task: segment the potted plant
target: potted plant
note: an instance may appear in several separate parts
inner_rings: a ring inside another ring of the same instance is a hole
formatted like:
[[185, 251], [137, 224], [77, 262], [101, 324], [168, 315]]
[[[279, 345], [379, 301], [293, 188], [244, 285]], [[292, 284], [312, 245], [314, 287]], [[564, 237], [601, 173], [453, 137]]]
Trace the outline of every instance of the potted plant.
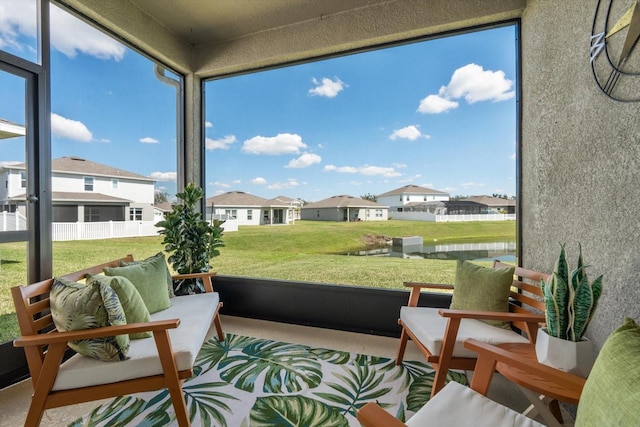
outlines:
[[[157, 223], [156, 226], [162, 228], [158, 233], [165, 236], [162, 242], [165, 246], [165, 251], [169, 254], [168, 261], [176, 273], [183, 274], [206, 272], [211, 269], [210, 260], [220, 254], [219, 248], [223, 246], [222, 240], [223, 230], [222, 225], [224, 221], [214, 220], [210, 223], [206, 221], [196, 207], [198, 202], [204, 197], [204, 190], [190, 182], [184, 190], [175, 196], [182, 202], [174, 204], [171, 212], [167, 213], [164, 220]], [[200, 279], [174, 280], [173, 287], [176, 295], [181, 295], [204, 292], [204, 288]]]
[[554, 270], [548, 281], [542, 280], [541, 282], [546, 312], [546, 328], [541, 328], [536, 341], [536, 353], [539, 362], [586, 378], [593, 364], [593, 352], [592, 343], [583, 336], [592, 318], [602, 291], [602, 275], [590, 283], [586, 271], [587, 266], [583, 262], [582, 253], [580, 244], [577, 266], [571, 271], [566, 258], [565, 247], [561, 243], [561, 251], [556, 261]]

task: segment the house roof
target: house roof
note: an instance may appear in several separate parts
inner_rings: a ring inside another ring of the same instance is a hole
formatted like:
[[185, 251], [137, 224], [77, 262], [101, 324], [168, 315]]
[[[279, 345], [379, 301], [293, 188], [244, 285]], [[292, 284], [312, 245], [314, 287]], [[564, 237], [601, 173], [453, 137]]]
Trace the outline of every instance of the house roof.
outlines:
[[[92, 176], [102, 176], [114, 178], [123, 178], [155, 182], [154, 179], [138, 174], [120, 169], [96, 162], [73, 156], [67, 156], [51, 160], [52, 172], [57, 173], [78, 174]], [[25, 169], [25, 163], [18, 163], [11, 165], [6, 165], [5, 168], [10, 169]]]
[[25, 127], [21, 125], [0, 118], [0, 139], [12, 138], [13, 137], [23, 136], [26, 134]]
[[415, 185], [408, 185], [401, 187], [379, 195], [376, 197], [381, 197], [397, 195], [413, 194], [420, 195], [428, 194], [429, 195], [447, 195], [448, 193], [428, 188]]
[[[112, 203], [130, 203], [131, 200], [106, 195], [101, 193], [85, 192], [58, 192], [54, 191], [52, 194], [52, 202], [89, 202]], [[9, 198], [12, 200], [25, 200], [25, 193]]]
[[164, 212], [168, 212], [172, 211], [173, 208], [171, 203], [169, 202], [163, 202], [159, 203], [155, 203], [153, 207]]
[[470, 201], [486, 205], [487, 206], [516, 206], [516, 200], [511, 200], [500, 198], [498, 198], [486, 195], [481, 195], [479, 196], [474, 196], [459, 200], [466, 201]]
[[269, 201], [267, 199], [244, 192], [240, 191], [232, 191], [211, 197], [206, 199], [206, 205], [209, 206], [212, 204], [218, 207], [223, 206], [255, 206], [260, 207], [269, 205]]
[[358, 207], [371, 207], [388, 208], [388, 207], [372, 201], [355, 197], [348, 195], [338, 195], [317, 202], [308, 204], [302, 207], [301, 209], [337, 208]]

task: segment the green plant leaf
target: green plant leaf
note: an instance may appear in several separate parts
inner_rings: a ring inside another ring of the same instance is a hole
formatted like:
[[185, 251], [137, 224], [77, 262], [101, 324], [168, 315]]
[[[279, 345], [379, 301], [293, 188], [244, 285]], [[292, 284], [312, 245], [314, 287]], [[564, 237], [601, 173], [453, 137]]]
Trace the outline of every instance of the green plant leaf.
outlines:
[[261, 389], [267, 393], [297, 392], [307, 388], [316, 388], [322, 380], [322, 372], [319, 362], [309, 358], [309, 348], [305, 346], [265, 340], [250, 343], [242, 349], [242, 354], [230, 356], [219, 362], [220, 378], [234, 384], [234, 386], [245, 391], [252, 392], [259, 375], [264, 373], [264, 382]]
[[342, 383], [328, 382], [325, 384], [338, 393], [316, 392], [313, 394], [334, 404], [341, 409], [343, 413], [351, 413], [355, 418], [357, 410], [366, 403], [380, 398], [386, 395], [392, 389], [385, 387], [380, 388], [380, 385], [385, 378], [384, 373], [378, 372], [374, 367], [367, 365], [350, 365], [342, 367], [346, 374], [334, 374]]
[[320, 402], [303, 396], [270, 396], [266, 397], [259, 397], [250, 412], [250, 425], [253, 427], [332, 427], [348, 427], [349, 424], [346, 418], [335, 409]]
[[192, 423], [199, 417], [203, 426], [208, 426], [217, 425], [226, 427], [226, 418], [223, 412], [234, 414], [225, 401], [226, 400], [240, 400], [236, 397], [219, 391], [214, 391], [215, 388], [228, 386], [227, 382], [208, 382], [183, 387], [186, 403], [189, 410], [189, 417]]
[[236, 350], [241, 350], [250, 343], [258, 341], [256, 338], [247, 337], [230, 334], [227, 334], [223, 343], [214, 338], [209, 340], [204, 343], [199, 353], [195, 363], [196, 367], [200, 367], [200, 371], [198, 375], [204, 374], [210, 370], [215, 368], [219, 362], [229, 355], [230, 352]]

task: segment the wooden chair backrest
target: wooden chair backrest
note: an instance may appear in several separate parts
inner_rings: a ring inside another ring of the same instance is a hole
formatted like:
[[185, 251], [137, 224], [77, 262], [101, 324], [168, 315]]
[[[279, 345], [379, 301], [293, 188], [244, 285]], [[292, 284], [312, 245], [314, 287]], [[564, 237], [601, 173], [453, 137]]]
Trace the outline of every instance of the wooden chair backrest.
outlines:
[[[543, 314], [545, 311], [545, 306], [542, 297], [542, 291], [540, 281], [543, 279], [547, 280], [549, 275], [520, 267], [515, 267], [514, 278], [510, 294], [509, 311], [519, 313], [536, 313]], [[495, 268], [513, 267], [513, 265], [504, 263], [496, 260], [493, 266]], [[526, 330], [524, 323], [518, 322], [514, 322], [515, 326], [522, 330]]]
[[[50, 303], [49, 294], [55, 279], [52, 278], [24, 286], [18, 286], [11, 288], [17, 318], [22, 336], [36, 335], [43, 333], [56, 333], [50, 309]], [[34, 387], [40, 374], [47, 349], [46, 346], [29, 346], [24, 349]], [[126, 257], [64, 275], [60, 277], [73, 281], [83, 280], [87, 274], [95, 274], [102, 273], [105, 267], [117, 267], [121, 261], [128, 262], [133, 261], [133, 255], [127, 255]]]

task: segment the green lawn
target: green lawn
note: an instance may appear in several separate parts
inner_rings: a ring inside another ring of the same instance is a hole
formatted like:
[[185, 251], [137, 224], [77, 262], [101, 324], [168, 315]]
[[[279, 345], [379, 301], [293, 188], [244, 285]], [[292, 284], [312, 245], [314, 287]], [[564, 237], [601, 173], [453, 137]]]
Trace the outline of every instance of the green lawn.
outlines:
[[[382, 257], [344, 256], [343, 253], [366, 249], [367, 236], [422, 236], [425, 244], [436, 240], [440, 243], [515, 241], [515, 221], [450, 223], [434, 223], [392, 220], [381, 222], [354, 222], [350, 223], [303, 221], [284, 226], [242, 226], [239, 231], [225, 234], [223, 238], [225, 243], [220, 256], [212, 260], [213, 268], [218, 274], [390, 288], [402, 288], [403, 281], [421, 281], [452, 284], [455, 271], [455, 261]], [[134, 238], [63, 242], [53, 242], [53, 260], [54, 276], [124, 256], [130, 253], [138, 260], [162, 251], [161, 237]], [[9, 287], [26, 282], [26, 245], [22, 243], [0, 245], [0, 343], [18, 335]]]

